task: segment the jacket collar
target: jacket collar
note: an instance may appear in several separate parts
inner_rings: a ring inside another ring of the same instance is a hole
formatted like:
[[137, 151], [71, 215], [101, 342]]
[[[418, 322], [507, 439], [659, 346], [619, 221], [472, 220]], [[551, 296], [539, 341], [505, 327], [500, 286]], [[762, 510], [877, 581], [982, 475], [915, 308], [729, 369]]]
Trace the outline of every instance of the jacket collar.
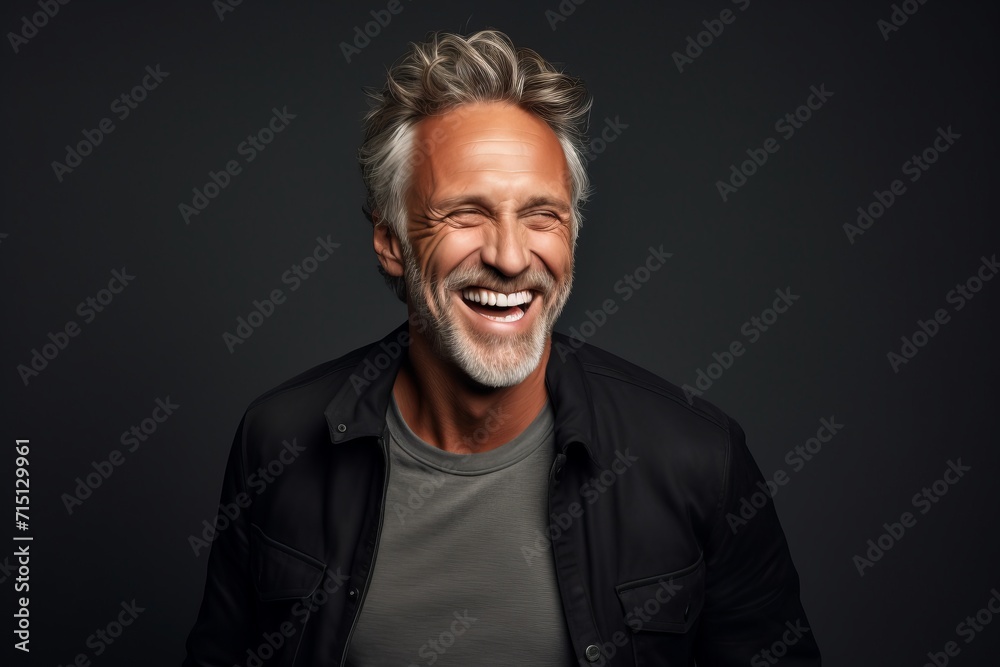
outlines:
[[[409, 343], [408, 321], [404, 321], [378, 342], [371, 345], [365, 350], [361, 360], [324, 411], [328, 423], [331, 441], [337, 443], [365, 436], [382, 436], [386, 425], [386, 412], [397, 373], [407, 355]], [[574, 349], [565, 335], [553, 331], [552, 348], [546, 368], [545, 384], [555, 417], [555, 443], [560, 452], [567, 455], [570, 448], [581, 447], [600, 470], [608, 467], [596, 447], [592, 422], [592, 401], [582, 366], [574, 353], [558, 354], [557, 349]]]

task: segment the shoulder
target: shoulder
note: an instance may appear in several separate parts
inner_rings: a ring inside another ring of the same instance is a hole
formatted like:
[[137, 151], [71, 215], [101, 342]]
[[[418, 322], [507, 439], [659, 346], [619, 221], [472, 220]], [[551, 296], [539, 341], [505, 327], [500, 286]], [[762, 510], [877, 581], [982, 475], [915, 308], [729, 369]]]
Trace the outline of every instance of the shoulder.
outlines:
[[[658, 408], [655, 414], [650, 414], [646, 417], [653, 420], [660, 418], [690, 423], [694, 427], [699, 424], [705, 431], [728, 435], [735, 424], [733, 418], [717, 406], [695, 394], [687, 393], [679, 386], [650, 371], [611, 352], [593, 345], [576, 341], [574, 354], [584, 373], [590, 389], [594, 392], [593, 399], [596, 404], [601, 398], [609, 401], [617, 407], [630, 412], [639, 411], [654, 405]], [[554, 334], [554, 346], [558, 342], [569, 347], [569, 337], [561, 334]]]
[[332, 360], [321, 363], [299, 373], [262, 393], [250, 402], [244, 416], [244, 443], [254, 443], [247, 449], [257, 449], [261, 455], [268, 450], [278, 450], [286, 439], [311, 440], [318, 436], [324, 437], [328, 428], [324, 412], [330, 402], [338, 393], [374, 343], [368, 343]]
[[[647, 464], [639, 467], [649, 483], [659, 488], [674, 488], [681, 495], [705, 508], [718, 507], [734, 465], [741, 461], [740, 448], [745, 446], [743, 431], [735, 419], [714, 404], [696, 395], [686, 393], [677, 385], [636, 364], [598, 347], [576, 341], [574, 354], [583, 374], [589, 401], [593, 411], [593, 426], [596, 438], [606, 460], [624, 446], [630, 447], [632, 455]], [[569, 338], [559, 334], [554, 340], [568, 344]]]

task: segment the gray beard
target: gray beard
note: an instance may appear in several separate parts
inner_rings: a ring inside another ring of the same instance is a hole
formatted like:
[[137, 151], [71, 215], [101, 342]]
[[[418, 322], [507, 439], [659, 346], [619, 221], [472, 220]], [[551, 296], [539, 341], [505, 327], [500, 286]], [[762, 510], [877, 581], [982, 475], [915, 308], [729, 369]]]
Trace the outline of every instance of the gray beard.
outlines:
[[543, 304], [533, 304], [544, 309], [538, 316], [538, 320], [529, 330], [522, 333], [503, 335], [481, 332], [462, 325], [452, 298], [453, 289], [440, 289], [440, 285], [431, 285], [432, 300], [438, 315], [434, 315], [425, 294], [426, 284], [415, 258], [409, 248], [403, 248], [407, 294], [420, 322], [428, 323], [424, 330], [436, 355], [443, 360], [452, 362], [474, 381], [484, 386], [496, 388], [513, 386], [521, 383], [538, 367], [545, 349], [545, 345], [570, 295], [573, 280], [572, 269], [565, 284], [554, 286], [550, 274], [542, 282], [550, 287], [544, 293]]

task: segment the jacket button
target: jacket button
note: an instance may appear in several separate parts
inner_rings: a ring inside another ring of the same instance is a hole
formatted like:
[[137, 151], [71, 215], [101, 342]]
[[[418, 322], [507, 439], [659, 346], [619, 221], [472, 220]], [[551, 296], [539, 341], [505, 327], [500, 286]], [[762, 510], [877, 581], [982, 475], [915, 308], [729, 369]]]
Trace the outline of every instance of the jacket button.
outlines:
[[337, 425], [337, 430], [342, 433], [346, 432], [347, 428], [345, 424], [341, 423]]
[[353, 587], [349, 589], [348, 593], [349, 597], [353, 598], [357, 597], [358, 593], [358, 589]]
[[585, 655], [588, 661], [592, 662], [596, 662], [600, 658], [601, 654], [600, 648], [596, 645], [593, 644], [588, 646], [585, 650]]

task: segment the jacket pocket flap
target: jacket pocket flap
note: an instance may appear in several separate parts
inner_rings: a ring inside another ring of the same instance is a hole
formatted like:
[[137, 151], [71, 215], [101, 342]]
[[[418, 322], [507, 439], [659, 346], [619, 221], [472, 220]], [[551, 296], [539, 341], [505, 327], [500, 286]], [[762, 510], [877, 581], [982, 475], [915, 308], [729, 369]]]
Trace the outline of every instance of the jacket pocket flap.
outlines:
[[626, 621], [633, 632], [648, 631], [674, 632], [679, 633], [687, 632], [700, 614], [704, 598], [705, 568], [703, 556], [699, 555], [698, 560], [692, 565], [676, 571], [623, 583], [616, 586], [616, 591], [624, 610]]
[[293, 598], [305, 598], [312, 594], [321, 583], [326, 567], [324, 562], [268, 537], [257, 525], [251, 524], [251, 544], [252, 572], [255, 587], [260, 600], [269, 601]]

